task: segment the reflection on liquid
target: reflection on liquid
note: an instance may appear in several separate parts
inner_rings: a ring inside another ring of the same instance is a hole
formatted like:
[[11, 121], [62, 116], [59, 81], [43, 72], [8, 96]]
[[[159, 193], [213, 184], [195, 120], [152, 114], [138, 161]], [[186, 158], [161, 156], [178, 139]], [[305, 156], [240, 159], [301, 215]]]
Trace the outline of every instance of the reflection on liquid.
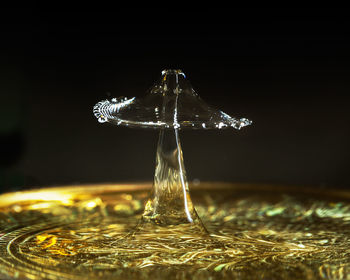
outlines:
[[108, 185], [86, 187], [82, 186], [40, 190], [0, 195], [0, 273], [14, 278], [29, 279], [139, 279], [189, 278], [194, 279], [223, 278], [258, 279], [348, 279], [350, 266], [349, 242], [350, 230], [350, 202], [348, 193], [330, 193], [326, 195], [280, 188], [201, 183], [199, 187], [192, 186], [192, 198], [198, 213], [210, 233], [207, 237], [191, 231], [190, 223], [163, 227], [147, 224], [138, 228], [138, 234], [126, 234], [133, 231], [141, 216], [148, 196], [149, 185], [134, 186]]

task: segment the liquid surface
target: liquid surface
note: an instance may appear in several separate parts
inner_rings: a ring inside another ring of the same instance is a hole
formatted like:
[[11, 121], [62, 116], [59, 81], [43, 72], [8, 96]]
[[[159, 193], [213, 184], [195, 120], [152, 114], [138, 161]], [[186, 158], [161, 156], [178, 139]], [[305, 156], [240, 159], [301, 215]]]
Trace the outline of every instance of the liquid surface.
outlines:
[[322, 193], [279, 187], [201, 183], [198, 187], [191, 186], [192, 199], [200, 217], [208, 230], [208, 236], [191, 231], [190, 224], [163, 226], [145, 224], [137, 227], [148, 197], [150, 185], [109, 185], [58, 188], [0, 195], [0, 267], [1, 279], [189, 279], [234, 279], [348, 279], [350, 275], [350, 242], [350, 192], [328, 192]]

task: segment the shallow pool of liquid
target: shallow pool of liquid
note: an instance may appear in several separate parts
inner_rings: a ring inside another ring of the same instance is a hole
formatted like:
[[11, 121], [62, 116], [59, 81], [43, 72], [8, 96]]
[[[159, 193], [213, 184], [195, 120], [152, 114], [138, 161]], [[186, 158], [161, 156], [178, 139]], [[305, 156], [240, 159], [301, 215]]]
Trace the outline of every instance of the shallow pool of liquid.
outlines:
[[202, 183], [198, 186], [191, 186], [191, 195], [198, 214], [209, 233], [198, 232], [190, 223], [164, 226], [140, 222], [151, 184], [133, 184], [121, 185], [113, 184], [59, 187], [4, 194], [0, 195], [0, 279], [190, 279], [258, 279], [347, 279], [350, 274], [350, 191], [324, 191], [278, 186], [220, 183]]

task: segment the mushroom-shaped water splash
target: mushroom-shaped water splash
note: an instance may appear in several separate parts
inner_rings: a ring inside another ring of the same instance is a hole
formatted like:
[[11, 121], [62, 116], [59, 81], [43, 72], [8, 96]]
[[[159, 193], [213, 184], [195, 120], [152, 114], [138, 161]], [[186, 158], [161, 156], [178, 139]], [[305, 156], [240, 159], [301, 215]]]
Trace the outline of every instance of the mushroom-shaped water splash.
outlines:
[[179, 130], [184, 128], [195, 129], [219, 129], [230, 128], [239, 129], [252, 123], [247, 118], [236, 119], [221, 111], [211, 107], [202, 100], [193, 89], [181, 70], [163, 70], [160, 81], [153, 86], [144, 98], [115, 98], [98, 102], [94, 107], [93, 112], [100, 122], [108, 122], [118, 125], [133, 127], [152, 128], [160, 130], [157, 149], [155, 173], [151, 196], [146, 205], [142, 218], [142, 222], [149, 222], [163, 226], [184, 224], [189, 223], [203, 231], [206, 231], [193, 206], [189, 192], [179, 135]]

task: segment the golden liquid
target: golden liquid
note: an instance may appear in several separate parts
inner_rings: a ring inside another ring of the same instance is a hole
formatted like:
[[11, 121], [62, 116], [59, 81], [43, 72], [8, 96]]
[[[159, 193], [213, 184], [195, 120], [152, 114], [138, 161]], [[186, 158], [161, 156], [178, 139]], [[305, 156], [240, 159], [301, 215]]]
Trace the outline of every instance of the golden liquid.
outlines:
[[191, 186], [191, 196], [199, 216], [210, 234], [204, 234], [194, 230], [191, 224], [159, 226], [149, 223], [139, 224], [150, 188], [150, 184], [128, 185], [104, 185], [78, 186], [36, 190], [25, 192], [4, 194], [0, 196], [0, 278], [39, 279], [209, 279], [324, 279], [350, 279], [350, 192], [318, 192], [279, 187], [209, 183], [203, 183], [199, 186]]

